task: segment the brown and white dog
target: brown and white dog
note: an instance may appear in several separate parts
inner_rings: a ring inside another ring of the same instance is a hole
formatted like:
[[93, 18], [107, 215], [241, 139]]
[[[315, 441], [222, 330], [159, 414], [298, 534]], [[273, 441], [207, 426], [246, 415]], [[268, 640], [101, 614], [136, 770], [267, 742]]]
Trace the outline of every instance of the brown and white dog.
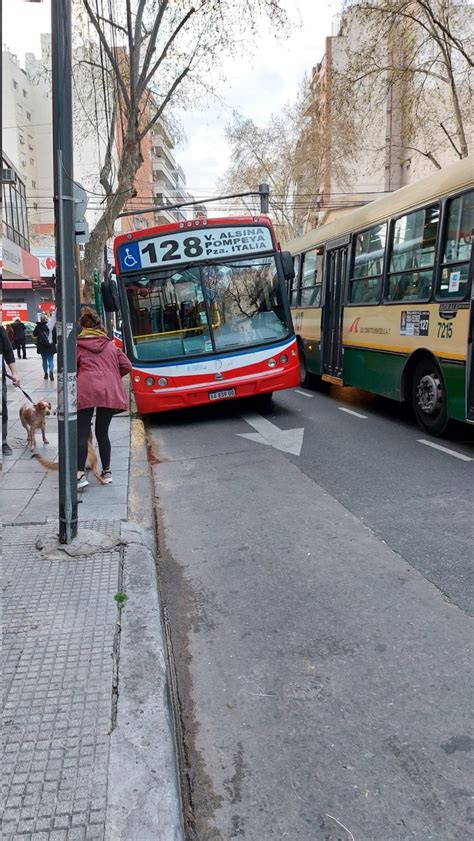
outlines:
[[30, 406], [26, 404], [22, 405], [19, 411], [20, 420], [27, 433], [27, 442], [31, 450], [35, 450], [36, 442], [35, 438], [37, 429], [41, 431], [43, 443], [48, 444], [45, 433], [46, 418], [51, 414], [51, 403], [46, 400], [41, 400]]
[[[99, 471], [97, 456], [93, 444], [92, 431], [88, 438], [87, 462], [86, 467], [90, 468], [94, 476], [100, 484], [107, 484], [102, 478]], [[59, 467], [58, 463], [45, 458], [39, 454], [33, 454], [32, 458], [37, 459], [42, 466], [49, 470], [58, 471]]]

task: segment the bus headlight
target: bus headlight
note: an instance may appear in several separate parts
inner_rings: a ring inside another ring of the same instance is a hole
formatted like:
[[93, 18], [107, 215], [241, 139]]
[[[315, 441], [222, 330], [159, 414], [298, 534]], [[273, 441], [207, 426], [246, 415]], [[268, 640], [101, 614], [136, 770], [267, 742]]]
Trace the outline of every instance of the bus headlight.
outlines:
[[165, 377], [160, 377], [158, 380], [158, 384], [161, 388], [162, 387], [166, 386], [168, 381], [167, 380]]
[[137, 383], [141, 382], [140, 381], [140, 377], [137, 373], [134, 377], [134, 381]]
[[268, 367], [272, 368], [276, 366], [276, 360], [272, 358], [270, 358], [267, 363], [268, 365]]
[[281, 354], [279, 358], [280, 363], [285, 364], [288, 362], [288, 358], [286, 354]]
[[150, 387], [154, 385], [155, 381], [153, 377], [149, 376], [145, 378], [145, 384]]

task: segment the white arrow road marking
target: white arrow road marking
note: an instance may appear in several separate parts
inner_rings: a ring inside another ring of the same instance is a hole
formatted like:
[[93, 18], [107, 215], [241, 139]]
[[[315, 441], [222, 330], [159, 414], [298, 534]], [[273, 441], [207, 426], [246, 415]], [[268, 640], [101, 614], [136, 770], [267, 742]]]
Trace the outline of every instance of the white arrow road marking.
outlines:
[[443, 446], [427, 440], [423, 439], [418, 439], [417, 438], [418, 442], [455, 457], [461, 460], [467, 461], [469, 462], [473, 460], [472, 458]]
[[303, 442], [304, 428], [300, 428], [288, 430], [282, 430], [262, 416], [251, 412], [241, 413], [242, 420], [244, 420], [258, 432], [254, 433], [238, 433], [237, 435], [252, 441], [273, 447], [281, 451], [298, 456], [300, 455]]

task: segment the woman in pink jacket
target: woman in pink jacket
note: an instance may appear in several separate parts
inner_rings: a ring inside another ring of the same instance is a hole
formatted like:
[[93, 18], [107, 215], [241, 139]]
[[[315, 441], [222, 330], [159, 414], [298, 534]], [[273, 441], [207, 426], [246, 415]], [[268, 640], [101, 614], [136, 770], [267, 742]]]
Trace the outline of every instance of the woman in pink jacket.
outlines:
[[127, 409], [128, 405], [122, 378], [131, 371], [132, 367], [130, 362], [123, 352], [118, 349], [108, 337], [97, 314], [93, 310], [86, 309], [81, 313], [80, 324], [81, 328], [77, 340], [77, 394], [78, 478], [78, 488], [85, 487], [88, 483], [85, 473], [88, 439], [95, 408], [96, 412], [95, 432], [102, 466], [102, 480], [107, 484], [113, 481], [110, 466], [111, 446], [108, 433], [112, 415]]

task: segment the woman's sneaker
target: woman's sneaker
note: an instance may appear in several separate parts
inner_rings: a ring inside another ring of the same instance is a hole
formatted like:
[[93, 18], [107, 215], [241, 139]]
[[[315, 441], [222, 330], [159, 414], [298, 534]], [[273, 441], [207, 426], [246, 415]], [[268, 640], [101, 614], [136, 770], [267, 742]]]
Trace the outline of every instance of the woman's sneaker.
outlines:
[[105, 484], [109, 484], [113, 482], [112, 474], [110, 470], [103, 470], [101, 474], [101, 478], [103, 483]]
[[83, 472], [78, 478], [78, 486], [77, 484], [78, 489], [79, 489], [83, 488], [89, 484], [85, 474]]

